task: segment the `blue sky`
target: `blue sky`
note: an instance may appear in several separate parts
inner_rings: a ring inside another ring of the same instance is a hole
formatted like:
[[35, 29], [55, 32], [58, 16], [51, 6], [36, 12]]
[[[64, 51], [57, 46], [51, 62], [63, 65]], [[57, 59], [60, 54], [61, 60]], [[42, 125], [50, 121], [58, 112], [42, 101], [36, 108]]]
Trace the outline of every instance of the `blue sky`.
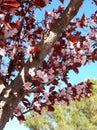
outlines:
[[72, 84], [76, 84], [83, 81], [87, 80], [88, 78], [92, 79], [90, 78], [97, 79], [97, 62], [93, 63], [92, 63], [85, 65], [87, 66], [81, 66], [83, 67], [79, 68], [79, 74], [77, 74], [73, 71], [70, 71], [69, 76], [70, 79], [69, 80]]
[[30, 130], [28, 128], [23, 125], [25, 124], [20, 124], [18, 120], [15, 118], [13, 120], [8, 122], [5, 127], [4, 130]]
[[[79, 70], [79, 74], [76, 74], [72, 71], [70, 71], [69, 76], [70, 80], [69, 81], [74, 84], [78, 83], [85, 80], [89, 78], [93, 78], [97, 79], [97, 61], [96, 63], [92, 63], [88, 64], [87, 65], [80, 68]], [[13, 120], [8, 122], [5, 127], [4, 130], [21, 130], [19, 129], [25, 130], [29, 130], [28, 128], [24, 127], [24, 126], [23, 124], [19, 124], [18, 120], [15, 118]], [[95, 9], [96, 11], [96, 7], [94, 6], [92, 6], [89, 4], [91, 0], [86, 0], [84, 5], [81, 9], [80, 13], [78, 13], [79, 16], [83, 16], [82, 15], [85, 11], [86, 16], [89, 16]], [[59, 3], [59, 1], [57, 0], [53, 0], [53, 1], [52, 5], [50, 5], [46, 8], [43, 9], [43, 12], [40, 12], [42, 11], [38, 9], [37, 11], [36, 9], [36, 19], [37, 17], [40, 22], [43, 18], [44, 13], [46, 9], [49, 11], [51, 11], [53, 7], [53, 5], [56, 9]], [[67, 4], [65, 2], [64, 6], [66, 7]], [[66, 0], [68, 1], [70, 0]]]

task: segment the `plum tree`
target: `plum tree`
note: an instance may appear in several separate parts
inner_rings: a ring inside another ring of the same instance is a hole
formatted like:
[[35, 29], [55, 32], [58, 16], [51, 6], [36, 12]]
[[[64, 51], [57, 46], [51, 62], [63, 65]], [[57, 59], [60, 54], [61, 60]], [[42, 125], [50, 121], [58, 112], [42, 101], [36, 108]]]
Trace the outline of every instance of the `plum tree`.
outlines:
[[[47, 5], [52, 4], [52, 0], [40, 0], [42, 1], [34, 0], [1, 0], [0, 3], [0, 129], [2, 130], [9, 119], [15, 116], [20, 120], [25, 120], [24, 116], [28, 111], [33, 110], [41, 113], [42, 108], [47, 106], [49, 111], [54, 111], [53, 105], [57, 102], [62, 102], [65, 104], [69, 104], [73, 100], [77, 99], [78, 101], [82, 96], [90, 97], [92, 90], [92, 83], [88, 80], [86, 83], [82, 82], [77, 85], [73, 85], [69, 83], [68, 76], [68, 72], [73, 69], [75, 73], [79, 73], [78, 68], [87, 63], [91, 62], [95, 62], [97, 59], [97, 30], [96, 26], [97, 22], [97, 11], [94, 11], [88, 19], [84, 14], [78, 18], [74, 18], [77, 14], [82, 5], [84, 6], [84, 0], [71, 0], [65, 9], [61, 3], [64, 3], [64, 0], [60, 0], [60, 4], [59, 4], [57, 9], [54, 9], [50, 12], [45, 11], [44, 18], [42, 21], [38, 21], [35, 15], [36, 10], [39, 9], [42, 11], [42, 9], [47, 7]], [[91, 3], [93, 7], [97, 5], [97, 0], [92, 0]], [[64, 83], [64, 87], [60, 90], [60, 81]], [[31, 93], [33, 94], [32, 101], [28, 100]], [[85, 28], [86, 33], [82, 33]], [[49, 88], [48, 94], [47, 92], [46, 88]]]

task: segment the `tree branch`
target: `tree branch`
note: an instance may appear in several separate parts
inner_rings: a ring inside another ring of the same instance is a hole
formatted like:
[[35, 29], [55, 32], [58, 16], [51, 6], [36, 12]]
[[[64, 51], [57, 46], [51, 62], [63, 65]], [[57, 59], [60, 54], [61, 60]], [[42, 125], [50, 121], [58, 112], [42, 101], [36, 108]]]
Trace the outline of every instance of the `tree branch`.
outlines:
[[14, 58], [10, 60], [10, 61], [8, 69], [8, 75], [7, 73], [5, 80], [6, 78], [5, 85], [8, 85], [11, 74], [14, 67], [14, 63], [17, 53], [19, 42], [20, 37], [22, 29], [25, 16], [24, 16], [21, 21], [21, 23], [17, 34], [16, 35], [16, 42], [13, 48], [13, 56]]

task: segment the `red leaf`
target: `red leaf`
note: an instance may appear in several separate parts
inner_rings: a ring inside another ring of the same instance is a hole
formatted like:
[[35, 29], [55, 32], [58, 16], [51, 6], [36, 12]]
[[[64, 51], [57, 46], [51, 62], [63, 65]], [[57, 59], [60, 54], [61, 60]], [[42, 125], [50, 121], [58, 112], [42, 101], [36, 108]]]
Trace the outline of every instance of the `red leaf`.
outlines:
[[44, 92], [44, 88], [42, 87], [38, 87], [36, 90], [37, 93], [43, 93]]
[[22, 115], [21, 115], [16, 118], [20, 121], [25, 121], [25, 117]]
[[95, 61], [96, 60], [97, 62], [97, 50], [96, 48], [93, 52], [92, 56], [92, 60]]
[[80, 67], [81, 65], [81, 63], [79, 62], [77, 62], [75, 63], [74, 64], [75, 67]]
[[39, 52], [37, 53], [41, 52], [41, 48], [37, 45], [33, 46], [35, 47], [29, 52], [33, 54], [34, 53], [36, 53]]
[[19, 20], [17, 20], [16, 23], [19, 29], [21, 22], [20, 20]]
[[57, 79], [53, 80], [52, 84], [54, 85], [58, 85], [58, 81], [56, 80]]
[[5, 44], [1, 39], [0, 41], [0, 47], [6, 46], [5, 45]]
[[44, 7], [49, 4], [52, 0], [35, 0], [34, 2], [35, 6], [43, 8]]
[[80, 21], [80, 25], [82, 28], [86, 26], [87, 26], [87, 21], [84, 13]]
[[78, 74], [79, 72], [78, 68], [73, 68], [73, 71]]
[[50, 88], [49, 91], [50, 92], [54, 90], [56, 88], [54, 86]]
[[48, 106], [48, 111], [54, 111], [54, 107], [50, 106]]
[[77, 43], [78, 41], [78, 40], [77, 36], [70, 36], [69, 39], [71, 41], [74, 43]]
[[11, 7], [18, 8], [20, 5], [20, 3], [15, 0], [3, 0], [2, 3], [3, 1], [3, 5], [10, 6]]
[[59, 6], [58, 9], [59, 12], [62, 13], [64, 9], [63, 7]]
[[23, 101], [22, 101], [24, 105], [28, 108], [29, 108], [31, 104], [30, 103], [28, 100], [29, 99], [23, 98]]
[[2, 0], [3, 3], [14, 2], [17, 0]]
[[12, 29], [10, 25], [10, 24], [5, 21], [1, 19], [0, 18], [0, 23], [1, 23], [9, 29], [9, 30]]

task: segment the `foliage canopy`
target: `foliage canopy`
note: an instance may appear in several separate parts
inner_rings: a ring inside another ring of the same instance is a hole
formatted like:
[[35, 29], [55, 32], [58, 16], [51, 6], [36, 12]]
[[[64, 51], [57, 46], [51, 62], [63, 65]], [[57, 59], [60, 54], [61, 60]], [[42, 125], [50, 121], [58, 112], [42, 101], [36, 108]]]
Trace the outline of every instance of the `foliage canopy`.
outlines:
[[[25, 120], [24, 115], [32, 109], [40, 113], [43, 108], [47, 106], [49, 111], [54, 111], [53, 105], [58, 102], [62, 102], [69, 105], [72, 100], [80, 100], [80, 98], [85, 96], [90, 97], [92, 90], [92, 83], [88, 80], [86, 83], [82, 82], [76, 85], [69, 84], [68, 76], [68, 72], [71, 70], [78, 74], [78, 68], [88, 63], [97, 61], [97, 26], [96, 28], [97, 20], [97, 13], [96, 9], [88, 18], [85, 13], [78, 17], [77, 14], [79, 10], [81, 10], [84, 5], [85, 0], [70, 0], [69, 4], [65, 7], [63, 6], [66, 1], [62, 0], [56, 0], [60, 1], [58, 7], [54, 10], [55, 6], [50, 12], [45, 11], [44, 17], [42, 21], [38, 21], [36, 17], [36, 10], [39, 9], [42, 11], [43, 9], [52, 4], [53, 0], [0, 0], [0, 129], [2, 130], [9, 119], [15, 116], [20, 120]], [[91, 0], [87, 2], [93, 7], [97, 6], [97, 0]], [[64, 87], [60, 89], [60, 81], [64, 83]], [[33, 96], [31, 102], [28, 98], [32, 92]], [[23, 105], [19, 104], [21, 101]], [[47, 94], [47, 88], [49, 89]], [[82, 31], [85, 30], [85, 33]]]

